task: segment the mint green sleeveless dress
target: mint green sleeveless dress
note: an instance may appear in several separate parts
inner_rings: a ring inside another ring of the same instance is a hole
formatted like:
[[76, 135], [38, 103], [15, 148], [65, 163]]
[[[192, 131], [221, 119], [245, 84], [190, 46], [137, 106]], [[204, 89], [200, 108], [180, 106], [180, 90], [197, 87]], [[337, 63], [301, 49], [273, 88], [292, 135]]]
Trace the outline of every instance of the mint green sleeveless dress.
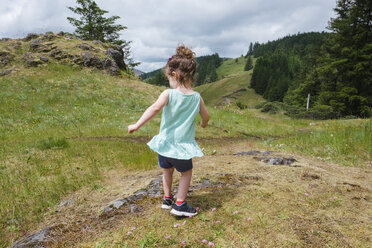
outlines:
[[200, 95], [197, 91], [190, 95], [186, 95], [175, 89], [170, 89], [168, 100], [168, 102], [163, 109], [159, 135], [153, 137], [147, 144], [152, 150], [165, 157], [186, 160], [190, 159], [194, 157], [199, 157], [203, 156], [203, 153], [195, 141], [195, 119], [200, 110]]

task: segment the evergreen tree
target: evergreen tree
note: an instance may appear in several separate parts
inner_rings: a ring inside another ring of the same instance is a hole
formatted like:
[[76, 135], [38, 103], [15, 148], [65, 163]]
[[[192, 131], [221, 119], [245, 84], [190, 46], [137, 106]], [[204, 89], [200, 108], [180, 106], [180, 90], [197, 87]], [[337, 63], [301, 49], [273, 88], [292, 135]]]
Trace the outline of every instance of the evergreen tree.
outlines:
[[78, 7], [68, 7], [71, 11], [80, 16], [80, 18], [78, 19], [71, 17], [67, 17], [68, 21], [74, 26], [76, 27], [75, 34], [80, 38], [84, 40], [99, 40], [103, 42], [107, 42], [113, 44], [118, 45], [122, 48], [124, 53], [124, 57], [127, 63], [132, 67], [136, 66], [140, 63], [134, 63], [132, 58], [130, 56], [130, 41], [120, 39], [120, 31], [127, 29], [127, 27], [119, 24], [115, 24], [116, 19], [117, 20], [121, 18], [118, 16], [105, 17], [104, 15], [108, 13], [108, 11], [100, 9], [94, 0], [76, 0]]
[[319, 61], [318, 72], [321, 79], [321, 92], [318, 100], [319, 104], [330, 105], [337, 116], [352, 115], [366, 117], [371, 115], [372, 101], [372, 17], [372, 5], [371, 1], [365, 0], [339, 0], [335, 9], [337, 16], [331, 20], [329, 27], [333, 32], [325, 44], [325, 56], [321, 57]]
[[253, 68], [253, 64], [252, 57], [250, 56], [248, 56], [248, 59], [245, 65], [244, 70], [244, 71], [248, 71], [252, 69]]

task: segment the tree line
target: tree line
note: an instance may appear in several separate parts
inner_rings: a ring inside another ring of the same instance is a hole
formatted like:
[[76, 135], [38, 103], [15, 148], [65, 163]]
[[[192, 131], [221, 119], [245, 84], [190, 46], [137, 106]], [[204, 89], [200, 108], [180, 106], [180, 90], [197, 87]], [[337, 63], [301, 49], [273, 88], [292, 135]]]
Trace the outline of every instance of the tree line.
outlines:
[[[251, 87], [269, 101], [282, 101], [288, 113], [295, 116], [321, 118], [336, 118], [348, 116], [361, 117], [370, 117], [372, 113], [372, 7], [371, 1], [363, 0], [338, 0], [335, 7], [336, 17], [331, 19], [328, 28], [331, 33], [313, 33], [299, 34], [263, 44], [256, 43], [252, 45], [252, 49], [249, 53], [258, 58], [253, 71]], [[307, 112], [305, 108], [308, 94], [311, 94], [310, 108]]]
[[[221, 65], [223, 59], [219, 57], [218, 53], [214, 53], [216, 54], [197, 57], [196, 56], [196, 60], [198, 64], [196, 73], [195, 78], [195, 86], [198, 86], [204, 84], [213, 82], [218, 80], [216, 69]], [[141, 75], [141, 79], [148, 83], [156, 85], [169, 86], [168, 80], [164, 74], [163, 69], [159, 69], [154, 71]]]

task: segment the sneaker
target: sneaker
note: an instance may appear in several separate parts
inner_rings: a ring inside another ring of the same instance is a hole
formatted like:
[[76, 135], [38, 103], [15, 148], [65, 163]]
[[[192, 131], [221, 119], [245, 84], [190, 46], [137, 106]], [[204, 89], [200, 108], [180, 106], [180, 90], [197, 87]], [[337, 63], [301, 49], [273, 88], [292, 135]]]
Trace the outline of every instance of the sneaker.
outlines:
[[167, 198], [167, 199], [163, 196], [162, 204], [161, 208], [164, 209], [168, 209], [168, 210], [172, 208], [172, 205], [174, 201], [173, 195], [172, 198]]
[[184, 202], [179, 206], [175, 203], [173, 203], [171, 212], [169, 213], [179, 216], [185, 216], [189, 217], [193, 216], [197, 214], [197, 210], [189, 205], [185, 202]]

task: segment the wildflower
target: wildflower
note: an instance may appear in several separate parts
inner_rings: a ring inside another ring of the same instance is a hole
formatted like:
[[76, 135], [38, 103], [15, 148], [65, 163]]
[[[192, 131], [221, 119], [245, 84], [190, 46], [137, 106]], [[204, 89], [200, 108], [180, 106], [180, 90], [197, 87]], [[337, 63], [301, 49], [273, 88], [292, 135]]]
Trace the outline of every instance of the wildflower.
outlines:
[[186, 241], [182, 241], [182, 246], [185, 246], [186, 245]]
[[216, 224], [220, 224], [221, 222], [222, 221], [218, 220], [217, 219]]
[[207, 243], [208, 242], [205, 238], [204, 240], [203, 238], [202, 243]]
[[239, 212], [238, 211], [234, 211], [233, 214], [238, 214]]
[[131, 230], [132, 231], [136, 229], [136, 227], [132, 227]]
[[310, 194], [306, 193], [303, 195], [307, 196]]
[[184, 221], [182, 225], [185, 225], [186, 223], [186, 221]]
[[369, 162], [369, 164], [367, 164], [367, 167], [371, 167], [372, 166]]
[[176, 229], [179, 225], [180, 224], [175, 224], [174, 226]]
[[213, 242], [209, 242], [208, 245], [209, 246], [214, 246], [214, 243]]
[[167, 240], [169, 240], [171, 236], [172, 235], [169, 235], [164, 238]]
[[333, 197], [334, 200], [339, 199], [337, 197]]
[[246, 220], [250, 221], [252, 219], [250, 217]]
[[194, 208], [197, 210], [195, 211], [199, 211], [199, 207]]
[[216, 208], [212, 208], [212, 212], [215, 212], [216, 210]]
[[132, 231], [128, 231], [127, 235], [130, 235], [134, 233]]

